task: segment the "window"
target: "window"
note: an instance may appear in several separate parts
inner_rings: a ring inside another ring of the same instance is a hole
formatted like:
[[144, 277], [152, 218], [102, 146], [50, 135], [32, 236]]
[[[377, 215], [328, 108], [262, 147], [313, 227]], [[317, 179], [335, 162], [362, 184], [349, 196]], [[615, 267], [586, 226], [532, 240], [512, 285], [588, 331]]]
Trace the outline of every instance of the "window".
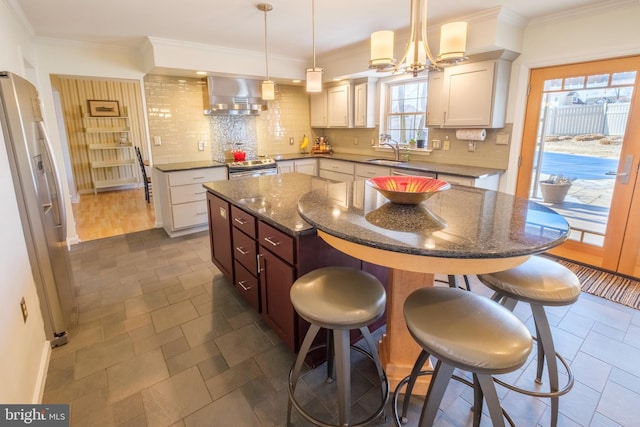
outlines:
[[427, 139], [427, 130], [425, 125], [427, 102], [427, 78], [411, 78], [413, 79], [394, 82], [389, 83], [387, 89], [388, 93], [384, 121], [386, 128], [385, 132], [391, 135], [392, 139], [401, 143], [405, 143], [412, 139]]

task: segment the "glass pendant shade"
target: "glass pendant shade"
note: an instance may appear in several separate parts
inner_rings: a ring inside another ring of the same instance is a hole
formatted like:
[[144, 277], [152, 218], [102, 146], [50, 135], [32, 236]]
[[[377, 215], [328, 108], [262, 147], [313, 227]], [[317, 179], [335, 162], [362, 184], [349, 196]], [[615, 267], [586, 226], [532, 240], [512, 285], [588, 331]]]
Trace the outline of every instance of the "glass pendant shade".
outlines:
[[438, 61], [449, 62], [457, 62], [465, 59], [466, 42], [467, 34], [467, 22], [451, 22], [453, 23], [444, 24], [441, 28], [440, 51], [438, 57]]
[[310, 68], [306, 70], [306, 92], [322, 92], [322, 75], [323, 71], [322, 68], [314, 67], [316, 68]]
[[371, 52], [369, 64], [369, 68], [384, 68], [395, 65], [396, 62], [393, 57], [394, 43], [394, 35], [393, 31], [383, 30], [371, 34]]
[[416, 47], [417, 42], [418, 56], [418, 64], [426, 65], [427, 57], [426, 52], [421, 41], [412, 43], [409, 51], [409, 56], [408, 54], [405, 63], [407, 67], [414, 65], [414, 54]]
[[275, 84], [273, 81], [269, 80], [265, 80], [264, 82], [263, 80], [261, 87], [262, 95], [262, 99], [265, 100], [274, 100], [275, 98]]

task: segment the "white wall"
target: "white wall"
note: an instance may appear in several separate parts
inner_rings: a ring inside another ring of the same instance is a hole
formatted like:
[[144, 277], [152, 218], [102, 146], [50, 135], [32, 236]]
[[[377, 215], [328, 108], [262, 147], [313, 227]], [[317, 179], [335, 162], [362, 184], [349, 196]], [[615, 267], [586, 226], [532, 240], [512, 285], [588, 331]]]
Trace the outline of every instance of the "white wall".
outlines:
[[550, 19], [538, 20], [526, 26], [522, 54], [513, 62], [506, 122], [514, 123], [510, 152], [510, 159], [507, 173], [501, 182], [502, 191], [514, 192], [517, 178], [518, 159], [522, 142], [523, 125], [526, 103], [526, 95], [530, 70], [535, 68], [640, 54], [640, 4], [636, 1], [618, 2], [616, 7], [611, 8], [611, 4], [602, 4], [575, 12], [558, 15]]
[[[2, 205], [0, 212], [0, 268], [2, 274], [0, 281], [0, 335], [2, 342], [0, 353], [0, 403], [33, 403], [40, 400], [43, 381], [49, 353], [35, 285], [32, 275], [10, 171], [3, 133], [0, 131], [0, 198]], [[29, 33], [20, 23], [19, 17], [13, 15], [4, 0], [0, 4], [0, 70], [14, 72], [32, 80], [35, 74], [28, 63], [33, 63], [33, 48]], [[19, 304], [23, 296], [29, 309], [29, 316], [27, 322], [23, 323]]]

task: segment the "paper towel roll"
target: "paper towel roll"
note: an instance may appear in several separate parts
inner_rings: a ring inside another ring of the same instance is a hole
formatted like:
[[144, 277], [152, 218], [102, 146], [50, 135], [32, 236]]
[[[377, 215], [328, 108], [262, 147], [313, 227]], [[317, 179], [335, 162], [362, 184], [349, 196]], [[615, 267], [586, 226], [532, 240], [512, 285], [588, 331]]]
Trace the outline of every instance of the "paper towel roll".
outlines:
[[456, 138], [459, 140], [484, 141], [486, 137], [486, 129], [458, 129], [456, 132]]

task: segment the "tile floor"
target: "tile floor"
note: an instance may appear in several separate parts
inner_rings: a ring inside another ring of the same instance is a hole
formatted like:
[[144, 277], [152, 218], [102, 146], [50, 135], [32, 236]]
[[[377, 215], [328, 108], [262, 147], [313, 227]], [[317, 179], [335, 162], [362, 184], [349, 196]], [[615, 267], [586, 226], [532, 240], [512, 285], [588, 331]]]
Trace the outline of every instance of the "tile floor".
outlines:
[[[157, 229], [87, 242], [73, 246], [71, 256], [76, 282], [75, 292], [78, 306], [78, 326], [71, 330], [69, 344], [53, 350], [43, 401], [50, 403], [71, 403], [71, 426], [285, 426], [287, 400], [286, 383], [287, 373], [294, 356], [262, 322], [257, 314], [242, 301], [209, 260], [209, 241], [206, 232], [170, 240], [162, 230]], [[576, 378], [574, 389], [560, 400], [560, 426], [638, 426], [640, 412], [640, 312], [584, 293], [574, 306], [550, 309], [549, 313], [559, 351], [570, 361]], [[547, 401], [503, 390], [499, 394], [518, 427], [549, 426], [549, 407]], [[300, 399], [309, 411], [330, 420], [335, 414], [335, 406], [329, 401], [335, 389], [323, 382], [322, 370], [306, 373], [299, 387]], [[470, 388], [453, 381], [443, 402], [436, 426], [470, 426]], [[354, 378], [355, 419], [379, 402], [378, 391], [370, 380], [374, 376], [366, 359], [357, 356]], [[522, 385], [531, 377], [535, 364], [530, 361], [522, 370], [508, 377]], [[519, 306], [515, 312], [530, 326], [532, 321], [526, 308]], [[475, 292], [488, 292], [475, 280], [472, 285]], [[412, 415], [419, 410], [419, 399], [413, 398]], [[308, 425], [296, 415], [293, 425]], [[491, 425], [486, 416], [482, 425]], [[416, 425], [414, 415], [408, 425]], [[392, 427], [392, 421], [379, 424]]]

